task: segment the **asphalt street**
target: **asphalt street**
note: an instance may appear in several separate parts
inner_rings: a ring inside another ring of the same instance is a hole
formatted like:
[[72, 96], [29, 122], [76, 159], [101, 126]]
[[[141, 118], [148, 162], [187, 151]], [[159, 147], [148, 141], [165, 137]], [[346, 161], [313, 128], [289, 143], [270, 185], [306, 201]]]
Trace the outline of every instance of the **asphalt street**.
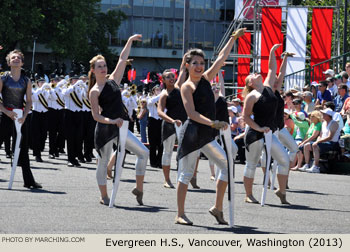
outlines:
[[[312, 174], [291, 171], [287, 198], [293, 205], [281, 205], [279, 200], [270, 189], [267, 194], [266, 206], [244, 203], [243, 165], [235, 164], [236, 177], [235, 182], [234, 206], [235, 228], [218, 224], [208, 211], [215, 201], [215, 182], [210, 180], [210, 172], [207, 160], [199, 160], [198, 184], [201, 188], [196, 190], [189, 186], [186, 202], [186, 214], [194, 223], [193, 227], [173, 224], [177, 209], [175, 189], [167, 189], [163, 187], [163, 174], [161, 169], [147, 166], [144, 188], [144, 206], [139, 206], [131, 192], [135, 185], [134, 155], [127, 155], [114, 209], [99, 204], [99, 192], [95, 176], [96, 168], [96, 160], [81, 167], [68, 167], [65, 153], [56, 159], [48, 159], [47, 147], [43, 155], [44, 163], [37, 163], [30, 154], [32, 171], [37, 182], [43, 185], [43, 190], [24, 188], [21, 168], [17, 168], [12, 190], [7, 190], [10, 173], [10, 160], [6, 158], [4, 150], [0, 149], [0, 234], [72, 234], [76, 233], [93, 234], [200, 234], [228, 234], [232, 233], [243, 234], [307, 234], [312, 233], [321, 234], [350, 233], [350, 175]], [[262, 169], [257, 168], [255, 177], [254, 192], [255, 197], [260, 200], [262, 189]], [[172, 159], [171, 179], [175, 183], [176, 169], [175, 152]], [[224, 207], [224, 217], [228, 220], [228, 205], [226, 192]], [[112, 183], [109, 179], [107, 188], [110, 192]]]

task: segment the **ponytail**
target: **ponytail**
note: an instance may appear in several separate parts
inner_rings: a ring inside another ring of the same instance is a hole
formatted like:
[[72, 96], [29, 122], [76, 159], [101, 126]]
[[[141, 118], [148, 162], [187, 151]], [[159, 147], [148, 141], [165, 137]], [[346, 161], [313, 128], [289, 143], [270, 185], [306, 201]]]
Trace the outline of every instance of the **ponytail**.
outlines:
[[95, 84], [96, 83], [96, 79], [94, 73], [90, 70], [88, 74], [88, 97], [90, 92], [90, 91]]
[[96, 83], [96, 79], [95, 74], [91, 70], [95, 68], [95, 64], [97, 60], [104, 60], [105, 62], [105, 58], [101, 55], [96, 55], [89, 61], [90, 65], [90, 70], [88, 74], [88, 79], [89, 77], [88, 84], [88, 97], [90, 92], [90, 91], [95, 84]]

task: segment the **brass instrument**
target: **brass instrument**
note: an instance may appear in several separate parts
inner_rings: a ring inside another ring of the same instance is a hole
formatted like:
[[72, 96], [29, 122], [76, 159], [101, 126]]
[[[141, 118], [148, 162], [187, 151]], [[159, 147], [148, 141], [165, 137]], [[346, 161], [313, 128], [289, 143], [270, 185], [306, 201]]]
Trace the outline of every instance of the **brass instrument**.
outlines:
[[37, 87], [36, 83], [33, 83], [32, 85], [32, 89], [36, 89]]
[[56, 88], [57, 84], [58, 83], [51, 83], [51, 88], [54, 88], [52, 89]]
[[137, 91], [137, 87], [136, 84], [132, 84], [130, 88], [129, 89], [131, 97], [132, 96], [136, 95]]

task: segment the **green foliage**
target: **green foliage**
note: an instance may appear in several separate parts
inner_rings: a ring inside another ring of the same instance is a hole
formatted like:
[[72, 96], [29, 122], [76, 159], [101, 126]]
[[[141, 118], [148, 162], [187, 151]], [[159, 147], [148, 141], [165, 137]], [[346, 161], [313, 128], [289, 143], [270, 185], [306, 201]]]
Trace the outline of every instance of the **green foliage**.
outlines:
[[42, 43], [52, 50], [56, 58], [67, 58], [85, 62], [98, 53], [103, 53], [109, 62], [113, 56], [108, 47], [110, 34], [114, 36], [120, 24], [126, 17], [121, 11], [109, 11], [106, 13], [100, 13], [100, 0], [2, 0], [0, 16], [0, 43], [4, 48], [0, 53], [1, 59], [9, 51], [19, 46], [24, 52], [28, 46], [32, 46], [34, 38], [37, 38], [37, 42]]

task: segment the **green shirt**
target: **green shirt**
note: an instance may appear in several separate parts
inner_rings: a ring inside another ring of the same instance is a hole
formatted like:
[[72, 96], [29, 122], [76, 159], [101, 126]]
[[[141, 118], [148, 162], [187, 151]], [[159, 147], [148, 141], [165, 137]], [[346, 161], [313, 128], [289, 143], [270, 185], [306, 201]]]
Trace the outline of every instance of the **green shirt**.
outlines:
[[309, 125], [307, 121], [306, 120], [302, 121], [296, 119], [295, 115], [290, 115], [290, 116], [294, 122], [297, 128], [296, 129], [296, 134], [295, 139], [304, 139], [305, 135], [309, 128]]
[[309, 138], [313, 135], [314, 131], [319, 131], [320, 133], [322, 126], [321, 122], [319, 122], [315, 125], [313, 122], [310, 126], [307, 132], [307, 138]]

